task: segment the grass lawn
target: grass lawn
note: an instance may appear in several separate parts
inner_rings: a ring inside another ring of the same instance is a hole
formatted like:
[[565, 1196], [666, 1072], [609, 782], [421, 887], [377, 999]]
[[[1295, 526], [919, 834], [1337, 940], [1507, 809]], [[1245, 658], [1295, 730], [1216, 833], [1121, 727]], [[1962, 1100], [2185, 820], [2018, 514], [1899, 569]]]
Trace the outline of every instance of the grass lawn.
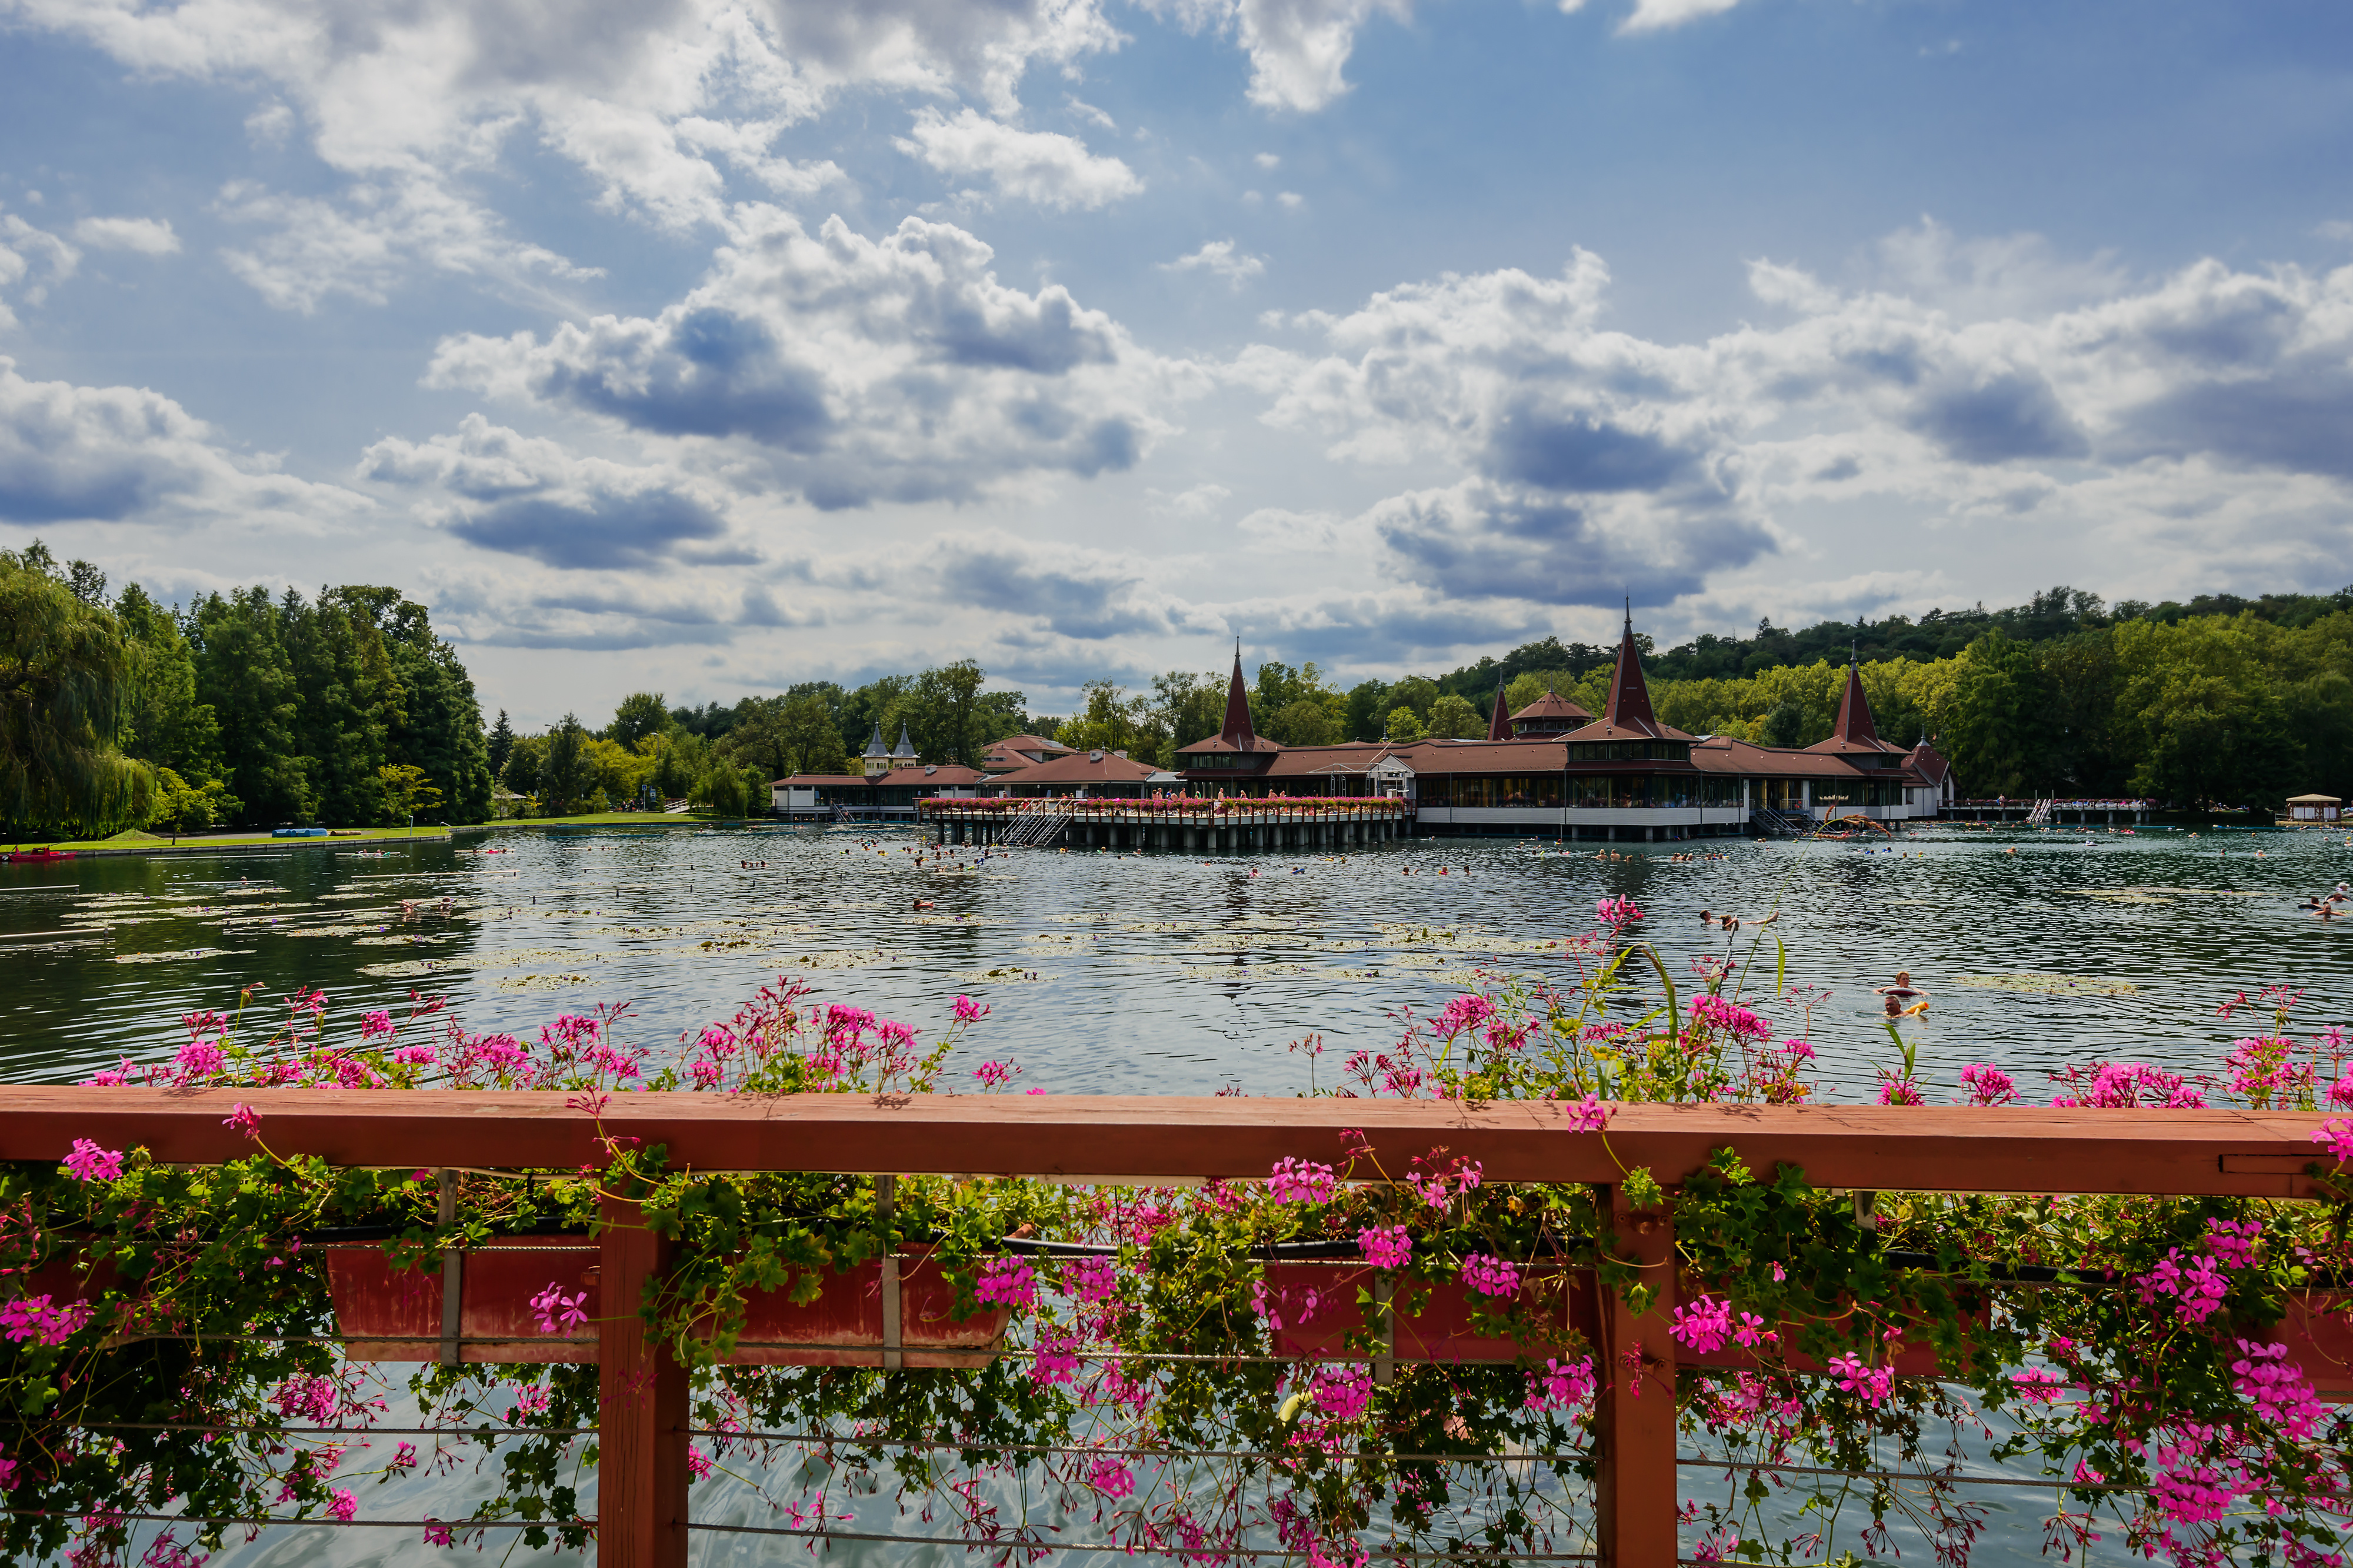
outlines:
[[486, 829], [543, 829], [594, 826], [627, 826], [648, 827], [735, 825], [768, 820], [765, 818], [724, 817], [699, 812], [678, 814], [641, 812], [608, 812], [553, 818], [542, 817], [502, 819], [475, 826]]
[[258, 846], [349, 845], [386, 840], [436, 840], [448, 838], [452, 829], [441, 826], [370, 827], [333, 837], [276, 839], [268, 832], [182, 836], [175, 846], [170, 835], [129, 830], [105, 839], [43, 843], [35, 841], [0, 843], [0, 851], [49, 849], [73, 852], [200, 853], [211, 850]]

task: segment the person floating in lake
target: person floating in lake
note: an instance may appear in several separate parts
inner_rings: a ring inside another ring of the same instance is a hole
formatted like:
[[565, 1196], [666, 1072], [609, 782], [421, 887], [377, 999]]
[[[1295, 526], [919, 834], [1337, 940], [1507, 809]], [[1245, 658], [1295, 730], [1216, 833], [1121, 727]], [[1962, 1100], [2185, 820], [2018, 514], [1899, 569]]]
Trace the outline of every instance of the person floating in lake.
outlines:
[[1894, 984], [1875, 989], [1875, 993], [1884, 997], [1886, 1016], [1892, 1017], [1915, 1016], [1926, 1010], [1928, 1005], [1928, 994], [1913, 985], [1910, 972], [1897, 971]]

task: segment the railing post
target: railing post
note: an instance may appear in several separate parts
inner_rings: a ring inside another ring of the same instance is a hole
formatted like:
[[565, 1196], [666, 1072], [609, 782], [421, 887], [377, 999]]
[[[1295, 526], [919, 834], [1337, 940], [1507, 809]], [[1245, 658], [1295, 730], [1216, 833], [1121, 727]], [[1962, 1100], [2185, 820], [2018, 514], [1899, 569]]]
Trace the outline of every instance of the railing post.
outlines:
[[600, 1568], [685, 1568], [688, 1553], [687, 1375], [638, 1315], [645, 1285], [670, 1267], [670, 1243], [647, 1227], [638, 1204], [608, 1194], [603, 1201], [599, 1280], [599, 1439], [597, 1562]]
[[1641, 1283], [1652, 1291], [1649, 1310], [1638, 1316], [1608, 1287], [1599, 1287], [1601, 1328], [1595, 1428], [1599, 1460], [1596, 1502], [1599, 1555], [1608, 1568], [1673, 1568], [1679, 1555], [1674, 1342], [1667, 1332], [1675, 1301], [1674, 1239], [1669, 1213], [1630, 1209], [1621, 1184], [1608, 1188], [1615, 1258], [1642, 1265]]

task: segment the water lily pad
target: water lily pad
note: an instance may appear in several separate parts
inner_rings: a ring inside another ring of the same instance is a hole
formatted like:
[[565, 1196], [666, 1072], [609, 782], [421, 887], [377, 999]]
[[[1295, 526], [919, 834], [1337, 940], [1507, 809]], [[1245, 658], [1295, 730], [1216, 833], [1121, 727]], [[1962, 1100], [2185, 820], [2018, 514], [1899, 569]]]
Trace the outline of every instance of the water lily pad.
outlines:
[[2023, 973], [2008, 974], [1962, 975], [1955, 977], [1949, 984], [1974, 988], [2038, 994], [2126, 995], [2137, 994], [2137, 987], [2131, 983], [2108, 977], [2042, 973]]

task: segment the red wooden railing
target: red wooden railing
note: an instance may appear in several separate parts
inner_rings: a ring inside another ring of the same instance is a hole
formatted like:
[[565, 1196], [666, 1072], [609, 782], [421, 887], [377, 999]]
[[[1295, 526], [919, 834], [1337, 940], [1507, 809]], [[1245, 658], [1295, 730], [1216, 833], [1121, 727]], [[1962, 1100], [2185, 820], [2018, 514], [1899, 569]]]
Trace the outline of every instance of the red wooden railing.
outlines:
[[[1610, 1371], [1594, 1416], [1602, 1459], [1596, 1506], [1602, 1558], [1628, 1568], [1665, 1568], [1677, 1560], [1673, 1230], [1666, 1214], [1631, 1212], [1619, 1183], [1625, 1170], [1647, 1166], [1666, 1185], [1728, 1146], [1754, 1171], [1798, 1164], [1818, 1188], [2073, 1194], [2309, 1196], [2318, 1115], [2258, 1111], [1638, 1105], [1620, 1109], [1606, 1133], [1568, 1132], [1549, 1103], [1228, 1099], [919, 1096], [881, 1100], [837, 1094], [745, 1100], [681, 1092], [617, 1095], [602, 1111], [603, 1132], [666, 1145], [671, 1165], [702, 1171], [1023, 1175], [1119, 1181], [1262, 1177], [1279, 1158], [1336, 1159], [1346, 1129], [1399, 1159], [1436, 1145], [1482, 1164], [1487, 1181], [1595, 1184], [1610, 1189], [1615, 1233], [1654, 1278], [1655, 1304], [1639, 1318], [1611, 1297], [1601, 1302], [1598, 1363]], [[356, 1166], [550, 1169], [603, 1165], [596, 1127], [561, 1093], [109, 1089], [0, 1087], [0, 1160], [58, 1161], [82, 1137], [111, 1148], [146, 1147], [158, 1161], [207, 1164], [248, 1156], [253, 1146], [222, 1121], [239, 1100], [259, 1111], [270, 1148]], [[598, 1561], [608, 1568], [684, 1568], [688, 1542], [687, 1375], [626, 1311], [601, 1321]], [[599, 1249], [603, 1300], [628, 1303], [666, 1264], [666, 1244], [612, 1200]], [[1636, 1397], [1636, 1377], [1662, 1392]]]

